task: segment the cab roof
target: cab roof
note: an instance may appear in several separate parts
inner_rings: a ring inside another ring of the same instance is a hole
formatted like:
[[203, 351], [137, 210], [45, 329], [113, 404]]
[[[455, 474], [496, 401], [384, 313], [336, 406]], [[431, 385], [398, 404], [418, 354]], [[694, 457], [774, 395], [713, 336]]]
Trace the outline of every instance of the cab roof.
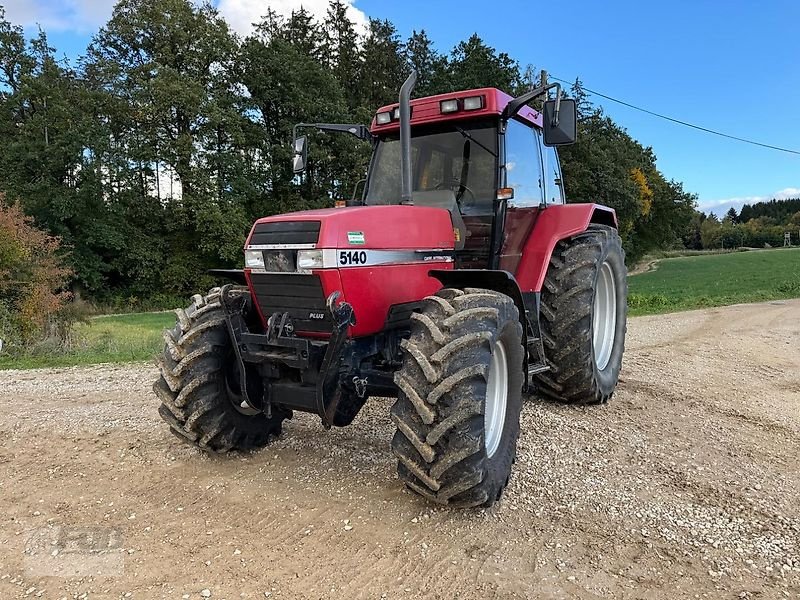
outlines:
[[[491, 116], [499, 116], [513, 97], [496, 88], [479, 88], [475, 89], [453, 92], [411, 100], [411, 126], [418, 125]], [[370, 131], [374, 136], [399, 130], [399, 121], [394, 116], [399, 105], [395, 103], [378, 108], [370, 126]], [[517, 118], [538, 127], [542, 128], [542, 114], [527, 106], [523, 106], [517, 114]], [[464, 99], [482, 97], [481, 108], [470, 110], [464, 108]], [[459, 109], [453, 112], [443, 113], [441, 106], [443, 102], [449, 100], [457, 100]], [[388, 113], [392, 115], [391, 121], [385, 124], [377, 124], [377, 113]]]

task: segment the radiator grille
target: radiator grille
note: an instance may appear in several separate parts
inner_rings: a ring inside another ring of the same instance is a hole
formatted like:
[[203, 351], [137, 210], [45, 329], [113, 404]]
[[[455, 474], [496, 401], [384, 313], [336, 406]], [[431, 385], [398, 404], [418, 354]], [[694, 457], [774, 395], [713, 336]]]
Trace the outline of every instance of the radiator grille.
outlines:
[[254, 294], [261, 310], [266, 319], [274, 313], [289, 313], [296, 330], [311, 332], [331, 332], [332, 324], [326, 308], [326, 300], [319, 276], [310, 274], [257, 273], [252, 272], [251, 277]]
[[321, 221], [280, 221], [278, 222], [269, 222], [256, 224], [249, 243], [251, 245], [284, 244], [314, 244], [318, 242]]

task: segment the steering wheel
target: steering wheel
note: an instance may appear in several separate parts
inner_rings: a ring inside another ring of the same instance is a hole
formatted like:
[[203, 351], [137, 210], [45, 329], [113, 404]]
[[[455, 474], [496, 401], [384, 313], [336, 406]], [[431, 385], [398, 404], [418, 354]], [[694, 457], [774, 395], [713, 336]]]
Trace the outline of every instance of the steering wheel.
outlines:
[[[475, 193], [466, 185], [462, 183], [457, 179], [451, 178], [449, 182], [442, 182], [436, 185], [434, 189], [440, 190], [444, 189], [448, 189], [452, 190], [454, 185], [458, 187], [456, 194], [456, 200], [459, 208], [468, 206], [474, 204], [476, 201]], [[468, 193], [470, 197], [469, 200], [464, 199], [464, 193]]]

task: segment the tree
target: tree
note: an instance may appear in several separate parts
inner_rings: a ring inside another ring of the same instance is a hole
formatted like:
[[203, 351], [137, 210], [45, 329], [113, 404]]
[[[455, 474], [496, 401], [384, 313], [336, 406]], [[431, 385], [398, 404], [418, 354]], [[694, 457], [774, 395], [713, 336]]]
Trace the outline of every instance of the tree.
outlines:
[[31, 218], [24, 215], [19, 205], [8, 205], [0, 194], [0, 340], [12, 345], [26, 346], [44, 335], [49, 320], [60, 311], [71, 296], [63, 289], [71, 273], [64, 263], [58, 239], [35, 227]]
[[722, 232], [721, 225], [717, 217], [712, 213], [704, 221], [701, 226], [701, 237], [703, 249], [707, 249], [722, 248]]
[[448, 84], [451, 90], [460, 90], [485, 87], [494, 87], [510, 92], [516, 90], [520, 84], [519, 64], [506, 53], [499, 53], [493, 48], [485, 44], [477, 34], [473, 34], [467, 41], [462, 41], [453, 49], [448, 66]]
[[734, 207], [730, 207], [726, 214], [724, 219], [733, 224], [739, 223], [739, 215]]
[[360, 63], [358, 36], [353, 23], [347, 15], [347, 4], [341, 0], [331, 0], [326, 16], [322, 26], [324, 38], [323, 47], [327, 65], [331, 70], [344, 91], [348, 106], [352, 112], [358, 107], [360, 98], [359, 92], [356, 85], [358, 78]]
[[418, 33], [415, 29], [406, 43], [406, 54], [409, 67], [417, 71], [418, 77], [415, 89], [415, 94], [421, 97], [447, 92], [447, 60], [435, 50], [424, 29]]
[[[127, 225], [155, 239], [156, 255], [144, 248], [125, 247], [125, 256], [135, 259], [118, 261], [115, 268], [122, 282], [141, 279], [141, 259], [148, 259], [147, 274], [170, 283], [159, 286], [181, 290], [198, 283], [209, 265], [237, 261], [250, 218], [232, 199], [247, 190], [243, 161], [236, 160], [246, 127], [241, 100], [237, 95], [232, 69], [238, 47], [227, 25], [210, 5], [195, 6], [190, 0], [122, 0], [116, 5], [110, 21], [92, 40], [85, 63], [86, 79], [99, 98], [103, 120], [108, 123], [107, 142], [100, 149], [101, 169], [112, 167], [112, 195], [122, 213], [133, 217]], [[161, 193], [163, 174], [169, 175], [169, 193]], [[150, 208], [143, 215], [136, 203]]]
[[396, 101], [398, 90], [408, 73], [404, 47], [393, 24], [385, 20], [370, 19], [368, 31], [363, 43], [361, 63], [358, 81], [358, 87], [360, 95], [360, 105], [368, 110]]
[[577, 77], [571, 87], [571, 97], [575, 100], [577, 116], [579, 122], [584, 120], [587, 118], [597, 110], [591, 103], [580, 79]]

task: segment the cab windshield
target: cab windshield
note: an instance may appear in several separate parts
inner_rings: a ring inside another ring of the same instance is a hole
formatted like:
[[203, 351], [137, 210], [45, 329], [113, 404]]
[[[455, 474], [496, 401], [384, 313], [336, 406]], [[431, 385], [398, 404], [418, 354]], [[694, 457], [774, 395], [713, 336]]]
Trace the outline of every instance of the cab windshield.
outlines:
[[[475, 121], [436, 124], [432, 127], [414, 127], [411, 132], [412, 178], [412, 192], [423, 192], [435, 190], [450, 190], [454, 192], [462, 214], [491, 214], [496, 193], [498, 135], [496, 122]], [[367, 187], [365, 201], [367, 205], [399, 204], [401, 195], [400, 172], [400, 148], [399, 133], [394, 133], [380, 139], [375, 150]]]

